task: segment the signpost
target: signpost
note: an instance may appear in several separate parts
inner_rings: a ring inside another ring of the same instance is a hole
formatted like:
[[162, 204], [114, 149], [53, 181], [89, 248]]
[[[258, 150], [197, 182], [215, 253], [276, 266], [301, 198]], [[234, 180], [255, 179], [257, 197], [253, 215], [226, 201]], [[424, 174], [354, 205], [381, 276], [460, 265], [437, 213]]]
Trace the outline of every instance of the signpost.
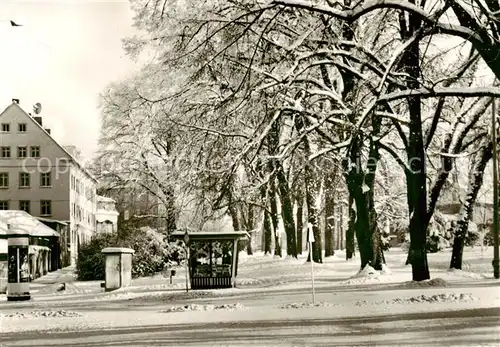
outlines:
[[499, 223], [498, 208], [499, 200], [498, 191], [499, 187], [498, 186], [497, 147], [496, 110], [495, 103], [496, 101], [494, 97], [492, 100], [492, 145], [493, 157], [492, 155], [493, 163], [492, 161], [493, 169], [493, 232], [494, 250], [493, 263], [494, 278], [500, 278], [500, 271], [499, 248]]
[[308, 239], [307, 241], [309, 245], [309, 256], [311, 264], [311, 269], [312, 287], [312, 291], [313, 303], [315, 303], [315, 297], [314, 276], [314, 265], [312, 249], [312, 245], [315, 240], [312, 225], [311, 223], [308, 223]]
[[187, 229], [184, 236], [184, 241], [186, 249], [186, 277], [185, 275], [186, 281], [186, 292], [190, 291], [189, 290], [188, 288], [189, 286], [188, 281], [189, 283], [188, 275], [189, 277], [189, 261], [190, 257], [189, 242], [189, 237]]

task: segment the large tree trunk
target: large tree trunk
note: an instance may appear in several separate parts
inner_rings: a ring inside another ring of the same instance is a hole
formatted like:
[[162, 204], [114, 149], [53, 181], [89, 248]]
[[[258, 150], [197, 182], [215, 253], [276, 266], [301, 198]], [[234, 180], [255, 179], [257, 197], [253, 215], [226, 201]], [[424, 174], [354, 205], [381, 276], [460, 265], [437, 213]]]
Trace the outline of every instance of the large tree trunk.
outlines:
[[[287, 254], [297, 258], [296, 249], [295, 222], [294, 224], [292, 201], [290, 195], [290, 191], [288, 186], [288, 182], [285, 175], [282, 163], [278, 160], [274, 159], [270, 161], [270, 171], [274, 173], [273, 188], [271, 194], [272, 201], [276, 204], [276, 193], [279, 192], [281, 207], [281, 213], [287, 240]], [[278, 151], [281, 128], [279, 123], [276, 121], [271, 124], [271, 128], [267, 138], [270, 155], [276, 155]], [[282, 256], [281, 243], [275, 247], [277, 252], [276, 255]], [[275, 240], [278, 241], [279, 235], [279, 231], [275, 228]]]
[[[467, 136], [481, 118], [489, 105], [489, 102], [485, 102], [475, 109], [474, 113], [468, 117], [469, 119], [466, 124], [464, 119], [464, 113], [457, 117], [451, 128], [452, 130], [447, 133], [444, 140], [443, 145], [440, 150], [441, 153], [460, 154], [464, 149], [464, 143]], [[443, 156], [441, 159], [441, 168], [430, 190], [429, 197], [429, 201], [427, 211], [427, 225], [434, 212], [441, 192], [446, 183], [453, 166], [453, 156]], [[465, 125], [459, 130], [459, 126], [464, 123]], [[452, 147], [452, 143], [455, 138], [454, 146]], [[429, 143], [431, 139], [427, 139], [427, 143]]]
[[369, 227], [370, 227], [367, 237], [371, 238], [370, 242], [371, 248], [371, 258], [370, 262], [373, 268], [377, 270], [382, 270], [382, 264], [386, 262], [383, 253], [381, 234], [378, 224], [374, 198], [375, 194], [374, 190], [375, 182], [375, 176], [380, 156], [378, 145], [378, 139], [374, 139], [379, 135], [382, 122], [381, 116], [373, 115], [372, 118], [372, 137], [370, 141], [369, 161], [367, 164], [367, 171], [365, 177], [365, 184], [369, 190], [365, 194], [368, 206]]
[[354, 200], [350, 194], [349, 195], [348, 205], [349, 217], [348, 224], [348, 228], [346, 232], [346, 260], [352, 259], [355, 254], [355, 232], [356, 216], [356, 212], [354, 208], [353, 209]]
[[247, 245], [246, 250], [247, 248], [247, 254], [249, 255], [253, 255], [252, 243], [255, 233], [255, 220], [254, 216], [255, 208], [252, 204], [248, 206], [247, 225], [247, 229], [250, 235]]
[[272, 238], [272, 229], [270, 215], [266, 210], [264, 213], [263, 225], [264, 231], [264, 254], [271, 254]]
[[[421, 101], [419, 97], [408, 97], [408, 106], [410, 118], [407, 156], [409, 164], [409, 172], [407, 172], [407, 186], [408, 202], [410, 214], [409, 228], [410, 238], [410, 246], [408, 259], [412, 267], [412, 274], [413, 280], [418, 281], [426, 280], [430, 278], [427, 259], [426, 241], [427, 235], [427, 187], [425, 167], [425, 162], [426, 158], [423, 138], [421, 108]], [[403, 55], [402, 60], [406, 72], [409, 76], [406, 83], [409, 89], [418, 89], [420, 86], [419, 80], [420, 76], [420, 56], [419, 39], [410, 45]], [[401, 28], [400, 26], [401, 35], [405, 40], [409, 39], [412, 35], [420, 29], [422, 21], [416, 14], [409, 14], [408, 23], [404, 15], [400, 16]], [[415, 4], [415, 0], [409, 1]]]
[[228, 208], [229, 210], [230, 215], [232, 219], [232, 225], [234, 230], [236, 231], [240, 231], [241, 229], [241, 222], [240, 217], [238, 211], [238, 209], [236, 205], [232, 203], [230, 203]]
[[270, 194], [269, 198], [271, 210], [271, 220], [274, 232], [275, 247], [275, 251], [274, 255], [277, 256], [282, 257], [282, 248], [279, 228], [278, 217], [277, 199], [276, 194], [275, 182], [273, 181], [271, 184]]
[[292, 257], [297, 258], [296, 237], [294, 216], [293, 215], [293, 207], [287, 180], [284, 173], [281, 165], [280, 164], [277, 174], [278, 186], [280, 194], [279, 193], [281, 204], [281, 214], [283, 222], [287, 240], [287, 255]]
[[347, 174], [348, 187], [350, 195], [354, 200], [356, 208], [356, 213], [355, 232], [361, 259], [361, 269], [369, 264], [376, 269], [380, 270], [384, 259], [382, 252], [381, 241], [381, 236], [377, 224], [377, 214], [375, 210], [374, 195], [374, 189], [375, 175], [380, 155], [376, 138], [380, 130], [381, 120], [380, 116], [372, 115], [372, 125], [373, 129], [370, 141], [370, 147], [366, 171], [363, 171], [361, 160], [362, 139], [358, 136], [352, 143], [349, 161], [350, 168]]
[[474, 167], [469, 177], [469, 184], [466, 199], [462, 208], [461, 218], [457, 223], [455, 228], [452, 255], [450, 264], [450, 268], [462, 269], [463, 251], [468, 230], [469, 222], [472, 216], [475, 203], [480, 189], [483, 183], [484, 171], [488, 161], [492, 158], [492, 143], [489, 142], [481, 147], [479, 152], [474, 159]]
[[[318, 182], [313, 176], [311, 167], [307, 164], [306, 169], [305, 179], [306, 183], [306, 201], [308, 213], [308, 222], [312, 227], [314, 237], [314, 241], [312, 244], [312, 251], [313, 261], [318, 263], [322, 263], [322, 241], [320, 229], [318, 223], [318, 210], [316, 205], [316, 201], [319, 191]], [[308, 256], [308, 262], [310, 259]]]
[[[335, 238], [337, 231], [336, 229], [337, 223], [335, 222], [337, 217], [336, 214], [336, 198], [335, 200], [336, 192], [336, 172], [332, 169], [325, 177], [325, 221], [325, 257], [333, 256], [335, 252], [335, 240], [339, 241], [339, 237]], [[339, 250], [341, 244], [337, 244]]]
[[[311, 162], [307, 161], [304, 170], [304, 180], [306, 201], [308, 217], [308, 224], [312, 226], [314, 241], [312, 244], [312, 254], [314, 262], [322, 263], [322, 241], [320, 227], [319, 229], [318, 209], [316, 205], [316, 199], [318, 198], [320, 189], [319, 184], [319, 180], [316, 176], [315, 170]], [[304, 146], [304, 152], [305, 158], [309, 158], [311, 154], [311, 150], [309, 140], [307, 136], [304, 136], [302, 142]], [[296, 128], [299, 133], [305, 128], [305, 121], [299, 114], [295, 118], [295, 124]], [[310, 256], [308, 256], [308, 261], [310, 261]]]
[[361, 262], [360, 267], [363, 268], [368, 264], [369, 264], [372, 258], [371, 235], [370, 235], [372, 231], [370, 226], [369, 207], [366, 200], [365, 196], [361, 193], [359, 188], [354, 187], [354, 200], [357, 212], [357, 216], [355, 226], [355, 233], [357, 241], [360, 257]]
[[170, 233], [176, 230], [176, 209], [175, 204], [174, 189], [170, 187], [168, 188], [170, 188], [166, 194], [166, 223], [167, 233]]
[[272, 230], [270, 213], [266, 210], [268, 205], [267, 202], [268, 198], [267, 187], [263, 185], [260, 189], [261, 199], [267, 205], [263, 212], [263, 224], [262, 228], [263, 228], [262, 242], [264, 254], [271, 254], [272, 240]]
[[301, 189], [299, 190], [296, 200], [297, 207], [296, 216], [297, 228], [296, 226], [297, 234], [297, 254], [302, 254], [303, 246], [302, 248], [303, 240], [303, 210], [304, 200]]
[[264, 237], [265, 235], [264, 242], [264, 254], [270, 254], [273, 252], [271, 251], [272, 245], [272, 228], [270, 214], [266, 212], [265, 211], [264, 220]]

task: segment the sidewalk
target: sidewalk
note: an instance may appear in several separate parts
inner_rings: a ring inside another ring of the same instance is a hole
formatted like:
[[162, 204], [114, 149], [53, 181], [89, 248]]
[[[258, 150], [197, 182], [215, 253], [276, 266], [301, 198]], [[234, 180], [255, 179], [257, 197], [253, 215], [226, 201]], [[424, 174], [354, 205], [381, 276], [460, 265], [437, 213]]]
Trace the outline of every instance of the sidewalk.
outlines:
[[56, 270], [57, 271], [50, 272], [43, 276], [38, 278], [30, 283], [45, 284], [68, 283], [76, 280], [76, 270], [75, 266], [69, 266], [64, 268]]

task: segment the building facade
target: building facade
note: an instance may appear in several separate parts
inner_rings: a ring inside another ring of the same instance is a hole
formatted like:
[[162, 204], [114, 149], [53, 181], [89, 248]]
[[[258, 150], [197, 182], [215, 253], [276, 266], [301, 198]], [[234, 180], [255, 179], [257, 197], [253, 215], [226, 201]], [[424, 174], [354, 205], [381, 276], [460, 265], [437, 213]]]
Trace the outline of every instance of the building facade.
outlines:
[[117, 231], [117, 228], [119, 212], [116, 209], [115, 204], [115, 200], [111, 199], [111, 198], [98, 195], [97, 198], [96, 224], [96, 229], [97, 233], [113, 233]]
[[43, 128], [42, 116], [27, 114], [19, 105], [19, 100], [13, 99], [13, 103], [0, 114], [0, 210], [23, 210], [34, 216], [49, 220], [57, 220], [67, 223], [68, 227], [61, 237], [61, 253], [64, 266], [76, 263], [79, 244], [89, 241], [96, 228], [96, 221], [95, 216], [97, 201], [96, 189], [97, 181], [81, 164], [75, 156], [53, 139], [49, 129]]

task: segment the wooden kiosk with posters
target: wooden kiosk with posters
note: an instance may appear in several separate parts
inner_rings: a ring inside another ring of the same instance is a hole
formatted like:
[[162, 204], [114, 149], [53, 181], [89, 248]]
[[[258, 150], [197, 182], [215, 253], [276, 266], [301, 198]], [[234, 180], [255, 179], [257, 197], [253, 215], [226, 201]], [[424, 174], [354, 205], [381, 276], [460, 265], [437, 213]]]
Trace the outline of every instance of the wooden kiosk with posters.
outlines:
[[182, 231], [176, 231], [170, 235], [172, 239], [182, 240], [188, 249], [188, 260], [189, 274], [191, 289], [218, 289], [235, 287], [235, 280], [237, 275], [238, 259], [238, 254], [237, 250], [238, 240], [244, 240], [248, 238], [248, 234], [242, 231], [234, 232], [204, 232]]

